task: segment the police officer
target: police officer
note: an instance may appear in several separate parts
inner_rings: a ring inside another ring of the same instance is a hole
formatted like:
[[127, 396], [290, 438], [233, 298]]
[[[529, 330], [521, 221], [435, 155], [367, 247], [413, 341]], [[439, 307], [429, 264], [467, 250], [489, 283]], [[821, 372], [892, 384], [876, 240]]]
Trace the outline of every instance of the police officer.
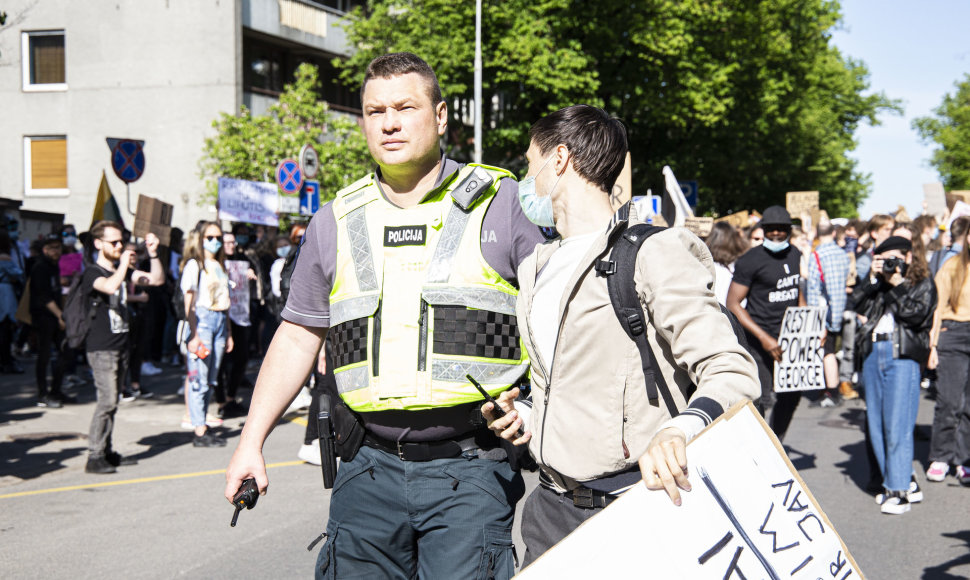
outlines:
[[282, 323], [264, 359], [246, 424], [227, 472], [226, 498], [231, 498], [245, 478], [254, 477], [262, 493], [267, 489], [267, 478], [261, 444], [309, 374], [327, 332], [333, 349], [335, 379], [341, 399], [334, 412], [341, 461], [332, 494], [326, 540], [317, 562], [317, 576], [393, 578], [424, 577], [435, 578], [510, 577], [514, 571], [511, 530], [515, 504], [525, 487], [478, 411], [482, 398], [465, 377], [470, 374], [494, 396], [510, 388], [524, 377], [529, 362], [520, 345], [515, 316], [516, 268], [542, 238], [538, 228], [525, 217], [518, 201], [516, 183], [506, 170], [473, 164], [462, 166], [444, 156], [438, 143], [447, 126], [447, 109], [433, 70], [410, 52], [380, 56], [369, 64], [361, 90], [363, 130], [377, 170], [344, 189], [312, 218], [297, 260]]

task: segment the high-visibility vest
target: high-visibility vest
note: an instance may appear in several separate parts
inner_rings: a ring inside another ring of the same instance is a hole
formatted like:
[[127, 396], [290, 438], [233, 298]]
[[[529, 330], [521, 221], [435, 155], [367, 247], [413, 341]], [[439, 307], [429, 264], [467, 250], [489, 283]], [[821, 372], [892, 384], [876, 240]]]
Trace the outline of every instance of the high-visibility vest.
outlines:
[[487, 263], [481, 252], [482, 225], [484, 216], [507, 170], [471, 163], [460, 170], [449, 183], [412, 208], [399, 208], [385, 200], [371, 174], [339, 192], [332, 205], [337, 227], [337, 260], [335, 278], [330, 297], [330, 339], [333, 350], [335, 379], [341, 398], [354, 411], [414, 410], [447, 407], [484, 399], [465, 377], [469, 374], [494, 396], [510, 387], [525, 375], [530, 364], [518, 332], [515, 314], [516, 290]]

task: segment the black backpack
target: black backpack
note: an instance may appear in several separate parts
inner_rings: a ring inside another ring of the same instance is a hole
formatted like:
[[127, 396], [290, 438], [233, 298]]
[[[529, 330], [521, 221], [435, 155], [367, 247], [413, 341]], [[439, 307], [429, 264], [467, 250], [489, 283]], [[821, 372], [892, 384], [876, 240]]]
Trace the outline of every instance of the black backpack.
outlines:
[[[636, 344], [640, 353], [648, 397], [652, 404], [657, 402], [658, 390], [671, 416], [677, 416], [680, 412], [673, 400], [670, 390], [649, 345], [646, 334], [646, 317], [641, 305], [634, 281], [636, 258], [641, 246], [649, 237], [667, 228], [640, 223], [618, 231], [610, 242], [612, 250], [607, 260], [596, 261], [595, 268], [598, 275], [607, 277], [608, 290], [615, 313], [626, 333]], [[729, 320], [740, 345], [751, 353], [742, 326], [735, 316], [721, 304], [720, 309]], [[696, 387], [692, 385], [688, 394], [688, 399]]]
[[65, 339], [68, 346], [73, 349], [78, 349], [82, 347], [90, 330], [91, 323], [96, 314], [96, 309], [104, 302], [96, 292], [86, 295], [82, 288], [83, 275], [75, 278], [70, 285], [62, 313], [62, 317], [65, 323]]

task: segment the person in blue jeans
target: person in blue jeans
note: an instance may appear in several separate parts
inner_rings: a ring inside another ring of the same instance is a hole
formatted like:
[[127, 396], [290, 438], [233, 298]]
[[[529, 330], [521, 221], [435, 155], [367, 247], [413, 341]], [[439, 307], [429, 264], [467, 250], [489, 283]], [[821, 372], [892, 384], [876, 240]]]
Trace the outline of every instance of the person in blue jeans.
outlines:
[[857, 347], [863, 361], [863, 373], [866, 391], [868, 429], [877, 463], [882, 474], [886, 492], [877, 496], [883, 514], [901, 514], [909, 511], [911, 502], [916, 501], [917, 486], [913, 487], [913, 435], [919, 403], [920, 370], [929, 357], [929, 334], [937, 301], [937, 293], [924, 256], [912, 253], [912, 242], [904, 237], [891, 236], [875, 248], [870, 272], [857, 289], [857, 312], [861, 325], [857, 338]]
[[197, 447], [220, 447], [226, 445], [226, 440], [208, 431], [206, 423], [207, 409], [214, 389], [218, 381], [218, 373], [223, 355], [233, 349], [228, 312], [230, 307], [229, 288], [229, 279], [224, 266], [225, 254], [222, 244], [223, 232], [216, 222], [205, 222], [199, 225], [198, 255], [203, 257], [201, 268], [198, 260], [191, 259], [184, 264], [180, 285], [185, 298], [185, 309], [190, 329], [190, 338], [188, 342], [188, 390], [187, 397], [190, 418], [195, 435], [193, 445]]

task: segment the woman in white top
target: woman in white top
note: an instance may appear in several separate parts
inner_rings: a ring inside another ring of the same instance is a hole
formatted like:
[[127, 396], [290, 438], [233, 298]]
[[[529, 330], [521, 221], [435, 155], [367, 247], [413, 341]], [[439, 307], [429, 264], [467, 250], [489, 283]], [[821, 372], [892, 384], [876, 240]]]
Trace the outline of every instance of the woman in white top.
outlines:
[[207, 431], [206, 415], [213, 388], [217, 385], [218, 371], [223, 355], [233, 349], [228, 313], [230, 305], [229, 292], [229, 279], [224, 266], [225, 254], [222, 245], [223, 232], [216, 222], [203, 222], [198, 228], [201, 233], [198, 239], [197, 256], [204, 256], [201, 270], [198, 259], [188, 259], [183, 268], [180, 285], [185, 298], [185, 310], [190, 329], [190, 338], [188, 342], [188, 389], [187, 396], [190, 418], [195, 435], [193, 445], [197, 447], [226, 446], [226, 440]]
[[734, 265], [735, 261], [750, 248], [748, 243], [734, 227], [725, 222], [715, 222], [705, 242], [710, 251], [714, 261], [716, 275], [714, 293], [719, 303], [725, 306], [728, 290], [733, 279]]

